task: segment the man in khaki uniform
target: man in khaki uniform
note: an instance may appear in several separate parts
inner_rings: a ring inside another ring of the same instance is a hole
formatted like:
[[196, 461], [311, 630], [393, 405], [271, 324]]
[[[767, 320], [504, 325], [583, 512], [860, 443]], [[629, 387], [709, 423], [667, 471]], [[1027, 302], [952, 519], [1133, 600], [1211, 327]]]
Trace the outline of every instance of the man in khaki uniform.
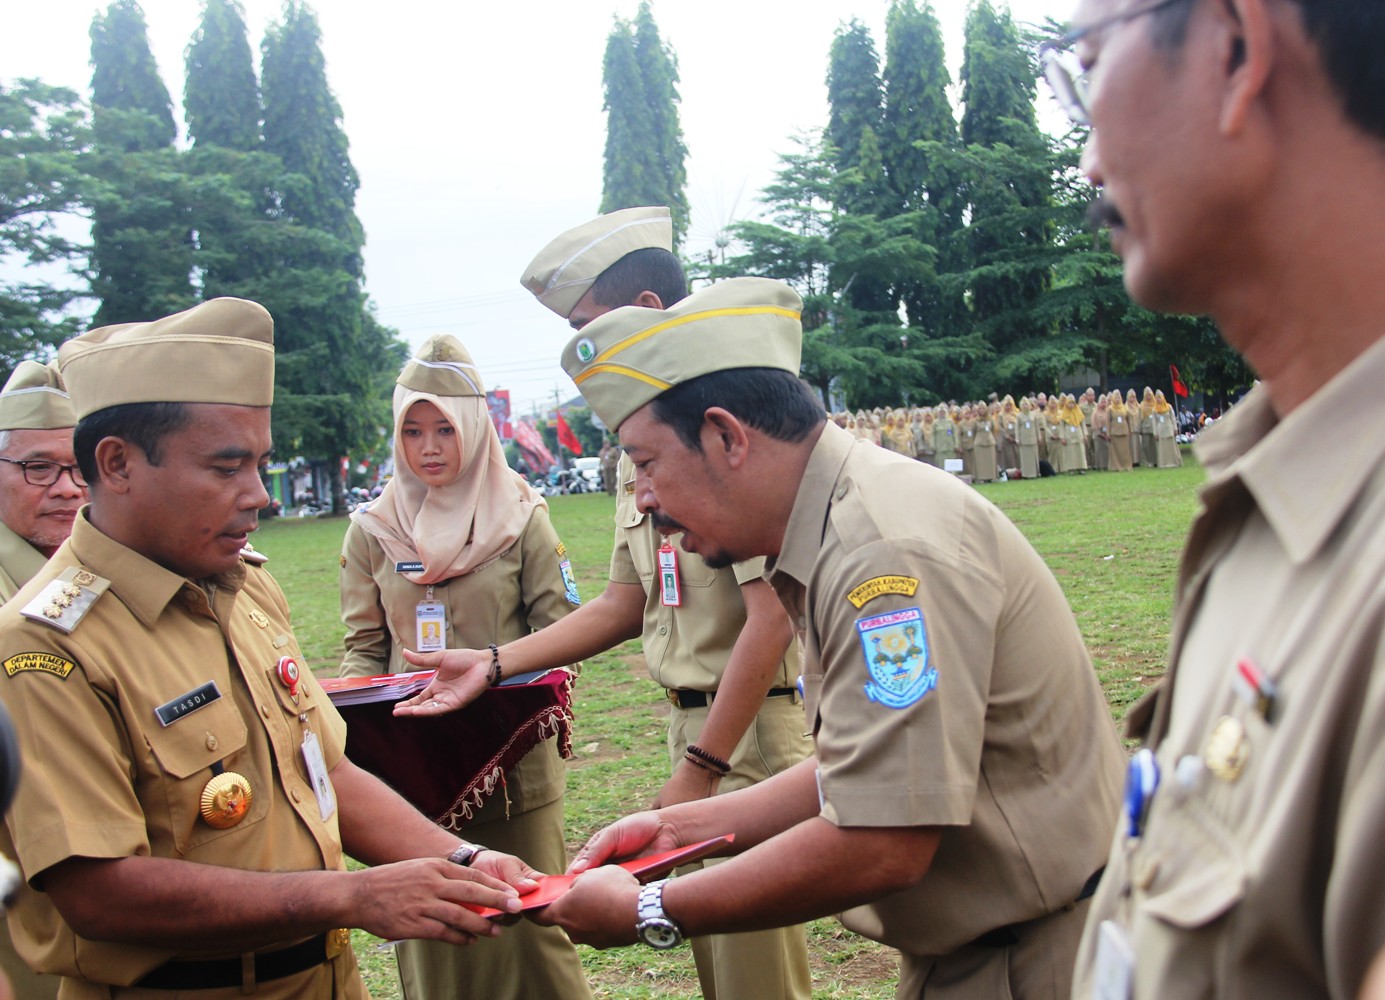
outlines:
[[[1130, 711], [1130, 732], [1146, 742], [1081, 949], [1075, 998], [1355, 998], [1385, 938], [1385, 587], [1385, 422], [1379, 402], [1385, 371], [1385, 262], [1378, 247], [1385, 216], [1384, 24], [1378, 0], [1303, 3], [1275, 0], [1131, 4], [1123, 0], [1086, 0], [1077, 7], [1074, 61], [1053, 49], [1048, 74], [1074, 116], [1094, 127], [1082, 165], [1102, 194], [1095, 212], [1124, 261], [1126, 288], [1144, 306], [1181, 314], [1208, 314], [1263, 381], [1197, 441], [1196, 452], [1208, 476], [1179, 570], [1168, 671], [1153, 697]], [[1070, 86], [1080, 67], [1090, 67], [1090, 89]], [[1323, 427], [1335, 428], [1331, 448], [1322, 445]]]
[[[510, 887], [530, 874], [516, 859], [460, 844], [343, 756], [344, 725], [301, 659], [282, 592], [245, 544], [267, 499], [259, 473], [270, 451], [269, 411], [273, 386], [272, 320], [262, 307], [242, 300], [218, 299], [156, 322], [101, 328], [62, 346], [58, 360], [79, 417], [73, 448], [93, 497], [50, 562], [0, 612], [0, 696], [14, 717], [27, 770], [0, 847], [16, 856], [38, 899], [62, 917], [42, 935], [21, 914], [15, 944], [34, 967], [63, 976], [62, 999], [165, 995], [303, 997], [365, 996], [344, 927], [359, 926], [387, 938], [437, 938], [462, 943], [494, 932], [467, 904], [519, 906]], [[343, 851], [380, 868], [347, 873]]]
[[[78, 508], [87, 500], [87, 490], [72, 452], [72, 430], [77, 421], [73, 406], [58, 377], [56, 366], [23, 360], [0, 392], [0, 601], [7, 601], [44, 566], [47, 560], [70, 533]], [[7, 925], [0, 928], [0, 964], [21, 996], [31, 1000], [57, 997], [59, 978], [34, 972], [16, 954]], [[36, 919], [56, 920], [50, 908], [28, 906], [15, 910]], [[21, 885], [20, 894], [33, 894], [33, 890]]]
[[745, 277], [710, 286], [664, 312], [621, 309], [594, 321], [567, 346], [562, 361], [590, 404], [619, 435], [637, 470], [634, 496], [641, 509], [683, 530], [682, 546], [715, 564], [766, 554], [769, 579], [805, 639], [804, 702], [818, 757], [749, 790], [630, 816], [593, 837], [574, 867], [734, 831], [740, 855], [716, 868], [642, 889], [617, 868], [595, 869], [537, 919], [562, 924], [577, 940], [608, 947], [636, 939], [669, 946], [683, 935], [767, 926], [839, 912], [849, 928], [902, 950], [899, 997], [1052, 998], [1065, 994], [1087, 899], [1100, 872], [1117, 800], [1122, 753], [1075, 622], [1054, 577], [1014, 526], [977, 493], [945, 473], [854, 440], [831, 423], [798, 377], [801, 300], [786, 284]]
[[[746, 787], [793, 766], [812, 752], [795, 686], [800, 662], [791, 624], [770, 587], [761, 579], [765, 562], [760, 557], [717, 569], [676, 548], [677, 538], [663, 539], [657, 518], [644, 515], [635, 504], [633, 468], [622, 455], [617, 498], [615, 544], [606, 591], [558, 623], [498, 649], [504, 676], [581, 660], [640, 635], [650, 676], [668, 691], [671, 707], [668, 743], [674, 773], [655, 800], [661, 806]], [[527, 267], [522, 282], [546, 306], [578, 328], [621, 304], [659, 309], [686, 296], [686, 279], [672, 251], [672, 223], [667, 208], [637, 208], [610, 213], [555, 238]], [[767, 997], [806, 998], [812, 993], [804, 926], [795, 926], [735, 935], [708, 935], [692, 942], [703, 995], [711, 1000], [762, 1000]], [[458, 708], [482, 689], [490, 662], [489, 651], [472, 650], [413, 660], [418, 665], [443, 664], [442, 680], [411, 701], [404, 710], [425, 714], [441, 710], [428, 704], [436, 699]], [[660, 569], [661, 547], [676, 576], [676, 592], [666, 594]]]

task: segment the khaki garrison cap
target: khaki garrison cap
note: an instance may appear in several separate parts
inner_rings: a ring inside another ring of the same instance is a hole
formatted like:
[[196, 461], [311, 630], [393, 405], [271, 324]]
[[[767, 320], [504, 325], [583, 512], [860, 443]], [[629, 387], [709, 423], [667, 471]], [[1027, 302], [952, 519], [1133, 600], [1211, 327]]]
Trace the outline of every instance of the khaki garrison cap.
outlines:
[[427, 340], [412, 359], [407, 362], [396, 381], [398, 385], [410, 390], [441, 396], [485, 396], [485, 390], [481, 377], [467, 349], [452, 335], [435, 335]]
[[155, 402], [211, 403], [264, 407], [272, 405], [274, 381], [273, 321], [267, 309], [255, 302], [234, 298], [216, 298], [174, 315], [150, 322], [100, 327], [61, 345], [58, 358], [61, 374], [75, 402], [79, 418], [116, 405]]
[[639, 207], [612, 212], [558, 236], [538, 253], [525, 270], [520, 282], [545, 306], [566, 319], [597, 278], [609, 267], [631, 252], [642, 249], [655, 248], [672, 252], [673, 231], [670, 210], [666, 207]]
[[75, 427], [77, 415], [69, 396], [64, 389], [55, 363], [46, 365], [35, 361], [22, 361], [0, 392], [0, 430], [40, 429], [45, 430]]
[[772, 279], [744, 277], [729, 279], [700, 290], [664, 311], [631, 306], [615, 309], [591, 321], [564, 349], [561, 362], [591, 407], [613, 430], [635, 411], [675, 385], [712, 372], [742, 368], [774, 368], [799, 374], [802, 347], [801, 298], [790, 286]]

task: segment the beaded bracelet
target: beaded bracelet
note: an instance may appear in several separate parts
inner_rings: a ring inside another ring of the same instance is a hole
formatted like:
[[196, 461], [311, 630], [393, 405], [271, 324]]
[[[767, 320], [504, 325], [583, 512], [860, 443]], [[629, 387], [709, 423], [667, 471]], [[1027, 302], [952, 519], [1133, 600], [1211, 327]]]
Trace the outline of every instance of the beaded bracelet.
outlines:
[[731, 769], [729, 762], [690, 743], [686, 748], [686, 752], [700, 760], [724, 777]]
[[498, 652], [498, 646], [492, 642], [489, 646], [491, 654], [491, 662], [487, 677], [487, 683], [489, 687], [494, 687], [498, 685], [502, 679], [500, 662]]
[[725, 777], [724, 773], [717, 770], [711, 765], [690, 753], [685, 753], [684, 758], [686, 761], [718, 778]]

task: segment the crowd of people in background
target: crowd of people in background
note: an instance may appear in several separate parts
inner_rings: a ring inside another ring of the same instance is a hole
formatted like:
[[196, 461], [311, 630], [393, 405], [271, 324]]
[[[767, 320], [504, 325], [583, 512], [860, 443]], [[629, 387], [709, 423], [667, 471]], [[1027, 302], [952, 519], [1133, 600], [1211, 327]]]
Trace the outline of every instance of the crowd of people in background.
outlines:
[[1141, 399], [1131, 388], [1123, 398], [1119, 391], [1100, 394], [1090, 387], [1078, 398], [1068, 393], [1023, 395], [1017, 403], [1012, 395], [982, 401], [941, 403], [935, 406], [834, 413], [832, 420], [858, 438], [946, 470], [958, 472], [976, 482], [1035, 478], [1051, 474], [1130, 470], [1134, 467], [1175, 468], [1183, 465], [1179, 444], [1188, 440], [1211, 418], [1188, 410], [1176, 411], [1162, 392], [1146, 386]]

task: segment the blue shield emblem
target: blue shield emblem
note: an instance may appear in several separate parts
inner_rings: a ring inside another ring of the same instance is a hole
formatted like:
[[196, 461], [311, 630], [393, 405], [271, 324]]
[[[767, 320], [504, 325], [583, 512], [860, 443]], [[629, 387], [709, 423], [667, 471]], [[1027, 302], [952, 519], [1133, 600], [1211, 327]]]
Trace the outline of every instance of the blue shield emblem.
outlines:
[[896, 709], [906, 708], [916, 703], [937, 686], [937, 669], [929, 667], [928, 644], [924, 620], [920, 609], [916, 607], [857, 619], [856, 624], [871, 680], [864, 687], [871, 700]]

